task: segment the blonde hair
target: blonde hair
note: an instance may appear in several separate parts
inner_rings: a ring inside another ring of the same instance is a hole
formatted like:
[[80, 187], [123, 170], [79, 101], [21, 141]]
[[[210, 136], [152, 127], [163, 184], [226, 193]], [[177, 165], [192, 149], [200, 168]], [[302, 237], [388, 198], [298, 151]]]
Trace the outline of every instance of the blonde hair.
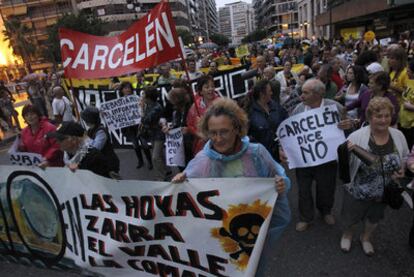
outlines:
[[373, 115], [380, 112], [385, 109], [389, 110], [391, 115], [393, 115], [394, 111], [394, 107], [390, 100], [388, 98], [384, 97], [377, 96], [377, 97], [372, 98], [369, 103], [366, 110], [366, 117], [369, 121]]
[[209, 119], [213, 116], [217, 117], [222, 115], [229, 117], [232, 122], [235, 129], [238, 130], [238, 134], [241, 138], [247, 135], [248, 123], [248, 119], [247, 115], [244, 110], [240, 107], [238, 105], [235, 101], [228, 98], [221, 98], [216, 100], [215, 100], [213, 104], [208, 108], [204, 115], [201, 119], [198, 125], [198, 129], [202, 137], [207, 138], [209, 129], [208, 128], [208, 123]]

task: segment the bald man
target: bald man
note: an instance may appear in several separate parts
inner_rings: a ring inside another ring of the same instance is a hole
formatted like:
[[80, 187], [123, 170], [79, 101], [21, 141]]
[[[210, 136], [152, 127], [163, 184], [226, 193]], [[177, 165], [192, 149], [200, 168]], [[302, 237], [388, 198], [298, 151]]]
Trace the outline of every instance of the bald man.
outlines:
[[[307, 230], [314, 219], [314, 202], [312, 192], [312, 185], [315, 180], [316, 186], [316, 207], [323, 218], [324, 222], [328, 225], [335, 225], [335, 219], [332, 213], [336, 184], [337, 162], [332, 161], [316, 166], [296, 169], [296, 176], [299, 189], [299, 212], [300, 218], [296, 225], [296, 231], [301, 232]], [[292, 115], [298, 114], [303, 112], [323, 106], [336, 105], [338, 110], [342, 116], [342, 121], [338, 123], [338, 128], [345, 130], [352, 129], [352, 120], [346, 118], [346, 113], [344, 107], [336, 101], [328, 99], [324, 99], [325, 91], [325, 85], [319, 79], [311, 79], [306, 81], [302, 87], [302, 93], [300, 97], [302, 102], [294, 109]], [[283, 161], [286, 157], [282, 149], [280, 155]]]
[[72, 112], [72, 105], [68, 98], [65, 96], [65, 92], [63, 88], [59, 85], [53, 88], [52, 91], [54, 98], [52, 102], [52, 107], [54, 118], [56, 123], [60, 123], [63, 121], [72, 121], [74, 120]]

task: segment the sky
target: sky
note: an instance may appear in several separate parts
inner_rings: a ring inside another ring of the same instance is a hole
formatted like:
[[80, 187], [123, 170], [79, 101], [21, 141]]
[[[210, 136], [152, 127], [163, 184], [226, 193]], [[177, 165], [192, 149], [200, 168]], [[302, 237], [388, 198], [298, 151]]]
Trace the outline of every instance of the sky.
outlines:
[[[225, 5], [225, 4], [240, 1], [238, 0], [216, 0], [216, 2], [217, 8], [222, 7]], [[247, 3], [251, 3], [253, 1], [249, 0], [240, 0]]]

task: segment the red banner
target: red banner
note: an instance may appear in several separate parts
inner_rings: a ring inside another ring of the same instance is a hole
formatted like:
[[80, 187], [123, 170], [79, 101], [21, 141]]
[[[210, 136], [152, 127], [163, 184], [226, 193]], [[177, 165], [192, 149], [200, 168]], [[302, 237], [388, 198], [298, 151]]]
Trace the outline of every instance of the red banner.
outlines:
[[119, 36], [109, 37], [95, 36], [63, 28], [59, 29], [60, 43], [62, 57], [62, 61], [65, 72], [65, 77], [82, 79], [103, 78], [128, 74], [152, 67], [180, 57], [181, 50], [174, 23], [169, 5], [164, 1], [162, 1], [147, 14]]

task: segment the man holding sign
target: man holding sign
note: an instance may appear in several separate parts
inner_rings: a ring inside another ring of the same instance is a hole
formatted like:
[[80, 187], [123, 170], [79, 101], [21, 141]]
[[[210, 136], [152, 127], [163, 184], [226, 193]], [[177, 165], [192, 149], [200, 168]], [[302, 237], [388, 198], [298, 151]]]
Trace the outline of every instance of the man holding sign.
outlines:
[[[312, 182], [316, 181], [316, 206], [323, 217], [325, 222], [329, 225], [335, 224], [335, 220], [331, 212], [333, 206], [335, 189], [337, 165], [336, 158], [336, 152], [337, 146], [345, 140], [343, 132], [337, 128], [344, 130], [352, 128], [352, 120], [344, 119], [343, 106], [332, 100], [323, 98], [325, 93], [325, 86], [320, 80], [312, 79], [305, 82], [302, 88], [301, 103], [297, 106], [293, 112], [292, 117], [282, 122], [277, 131], [283, 150], [281, 149], [280, 153], [282, 160], [289, 160], [289, 168], [296, 168], [296, 174], [299, 190], [299, 206], [300, 220], [296, 225], [296, 230], [301, 232], [306, 230], [314, 218], [314, 208], [312, 192]], [[292, 137], [297, 141], [292, 144]]]

